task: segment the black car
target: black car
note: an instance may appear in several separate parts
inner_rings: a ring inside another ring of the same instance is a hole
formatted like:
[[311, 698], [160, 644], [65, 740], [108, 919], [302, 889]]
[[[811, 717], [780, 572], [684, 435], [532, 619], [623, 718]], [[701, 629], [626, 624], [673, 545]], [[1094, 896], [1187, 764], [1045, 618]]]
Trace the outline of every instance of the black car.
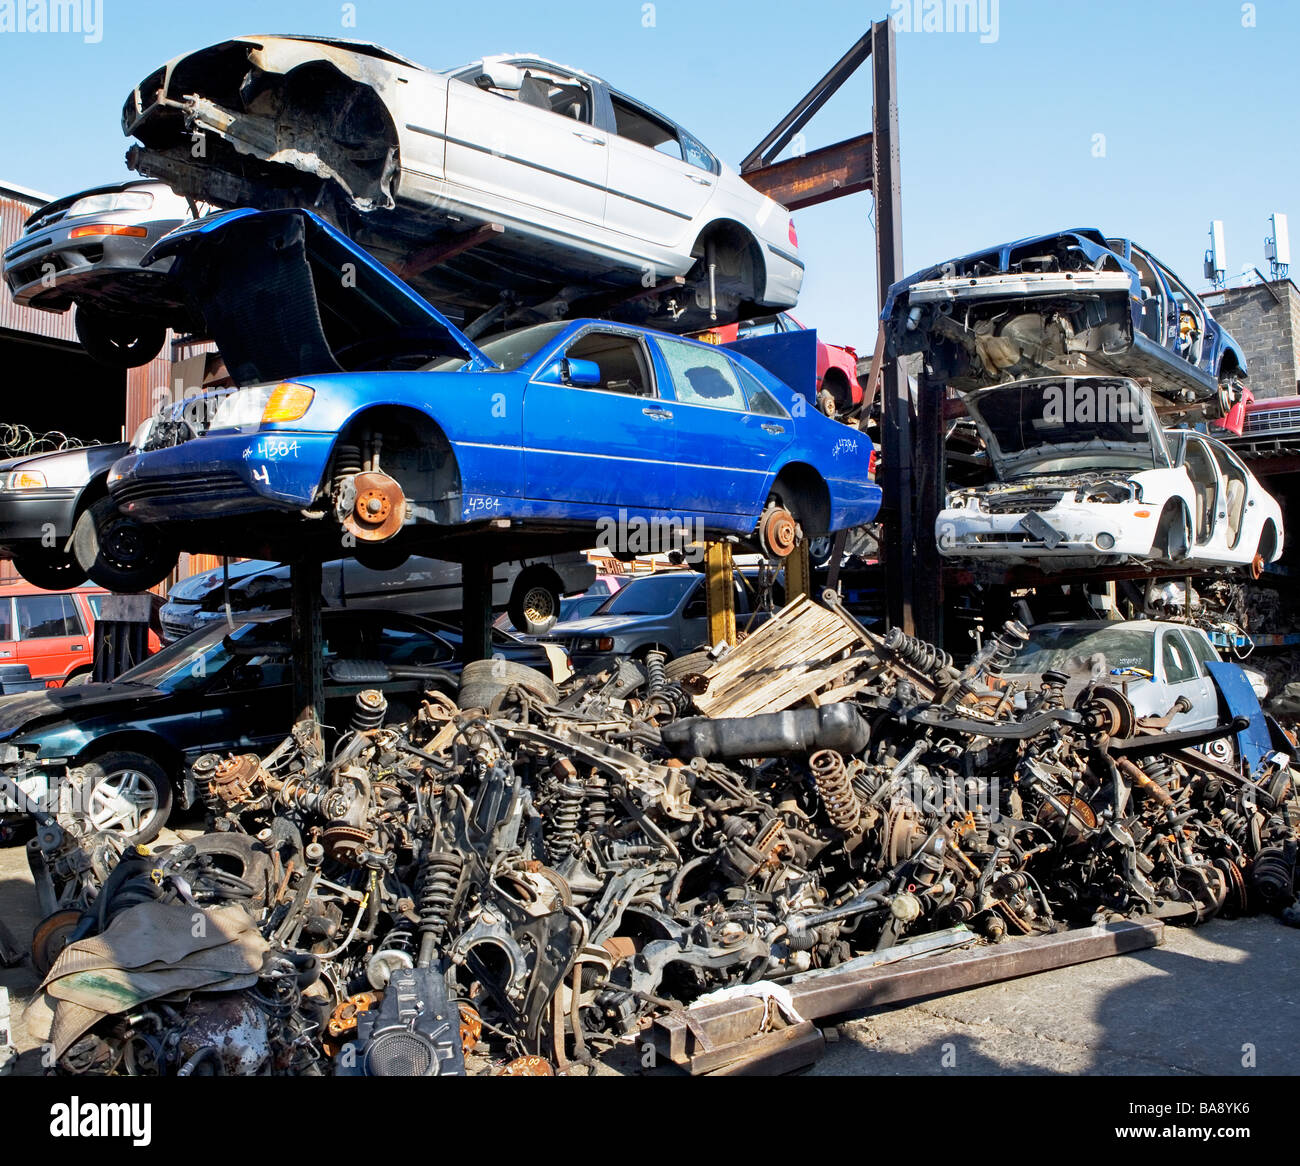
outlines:
[[[57, 788], [62, 808], [85, 817], [95, 829], [116, 830], [137, 844], [155, 838], [171, 812], [175, 790], [192, 762], [205, 753], [266, 753], [285, 738], [294, 718], [289, 616], [277, 613], [245, 617], [232, 630], [224, 624], [186, 637], [109, 683], [22, 693], [0, 699], [0, 771], [17, 781], [30, 797], [48, 797]], [[346, 730], [354, 715], [357, 692], [378, 686], [372, 677], [342, 677], [340, 662], [371, 662], [403, 674], [380, 684], [388, 702], [387, 724], [409, 719], [420, 705], [423, 691], [435, 687], [455, 697], [458, 633], [425, 617], [378, 611], [326, 611], [322, 613], [326, 696], [325, 723], [337, 732]], [[546, 652], [499, 632], [494, 635], [494, 655], [551, 674]], [[85, 775], [79, 790], [59, 780], [75, 768]], [[424, 669], [427, 675], [407, 675], [407, 671]]]
[[0, 462], [0, 558], [11, 558], [18, 573], [32, 585], [48, 590], [67, 590], [83, 584], [87, 576], [76, 560], [69, 544], [79, 519], [99, 503], [102, 509], [109, 507], [105, 482], [110, 466], [128, 452], [129, 444], [119, 442], [30, 455]]
[[170, 261], [144, 268], [139, 262], [157, 240], [192, 216], [190, 204], [162, 182], [133, 180], [98, 187], [52, 201], [36, 210], [25, 222], [22, 235], [4, 252], [4, 277], [17, 304], [59, 313], [76, 304], [75, 328], [82, 345], [95, 360], [113, 367], [126, 368], [147, 364], [161, 350], [167, 326], [180, 304], [167, 278]]

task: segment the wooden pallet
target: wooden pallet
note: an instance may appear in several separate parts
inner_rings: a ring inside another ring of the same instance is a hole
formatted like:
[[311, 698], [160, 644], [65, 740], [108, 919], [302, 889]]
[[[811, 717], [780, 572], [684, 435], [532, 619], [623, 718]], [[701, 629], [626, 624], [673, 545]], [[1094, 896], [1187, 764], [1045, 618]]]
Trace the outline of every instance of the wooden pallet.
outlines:
[[830, 694], [839, 700], [857, 686], [842, 683], [849, 674], [875, 660], [874, 651], [853, 628], [833, 612], [800, 595], [704, 673], [708, 688], [694, 700], [701, 712], [710, 717], [738, 717], [785, 710], [811, 697], [822, 689], [838, 685]]

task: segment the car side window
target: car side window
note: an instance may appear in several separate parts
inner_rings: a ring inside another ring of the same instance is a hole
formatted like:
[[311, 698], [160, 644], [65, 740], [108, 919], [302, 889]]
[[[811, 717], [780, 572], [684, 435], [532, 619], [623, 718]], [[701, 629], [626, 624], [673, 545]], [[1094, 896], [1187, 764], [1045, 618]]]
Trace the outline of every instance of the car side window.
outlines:
[[583, 334], [567, 347], [565, 354], [566, 358], [594, 361], [600, 369], [601, 379], [599, 386], [592, 386], [608, 392], [617, 392], [639, 397], [654, 397], [658, 395], [655, 382], [643, 343], [638, 338], [620, 333], [592, 331]]
[[11, 641], [15, 639], [13, 625], [11, 600], [8, 598], [0, 599], [0, 641]]
[[715, 156], [694, 137], [685, 130], [679, 130], [684, 159], [688, 163], [709, 173], [719, 173], [720, 166]]
[[724, 353], [713, 347], [660, 337], [658, 342], [670, 372], [678, 401], [687, 404], [701, 405], [741, 412], [746, 410], [746, 401], [732, 362]]
[[738, 329], [738, 336], [743, 339], [780, 334], [784, 330], [779, 315], [740, 322]]
[[615, 116], [616, 131], [618, 136], [647, 147], [677, 160], [683, 160], [683, 150], [676, 128], [648, 111], [616, 95], [610, 94]]
[[707, 602], [704, 584], [702, 579], [693, 589], [683, 609], [683, 619], [693, 620], [706, 618], [707, 612]]
[[1208, 670], [1204, 666], [1210, 662], [1218, 662], [1219, 658], [1213, 646], [1203, 633], [1188, 630], [1185, 634], [1192, 655], [1199, 665], [1202, 674], [1208, 674]]
[[17, 615], [20, 639], [27, 640], [80, 635], [80, 629], [70, 604], [65, 606], [66, 596], [50, 594], [38, 596], [20, 596], [16, 598]]
[[1183, 637], [1177, 631], [1166, 631], [1163, 638], [1162, 659], [1166, 681], [1172, 685], [1196, 678], [1197, 674], [1196, 663]]
[[748, 397], [749, 411], [757, 415], [773, 417], [785, 417], [789, 414], [777, 399], [755, 376], [742, 366], [735, 365], [736, 372]]

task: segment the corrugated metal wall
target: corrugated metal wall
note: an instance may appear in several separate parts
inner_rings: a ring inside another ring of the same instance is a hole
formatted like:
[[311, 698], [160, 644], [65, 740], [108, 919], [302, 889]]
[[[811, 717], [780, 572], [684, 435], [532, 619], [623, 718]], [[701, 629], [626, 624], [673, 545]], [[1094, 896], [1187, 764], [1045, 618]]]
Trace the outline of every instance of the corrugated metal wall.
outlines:
[[[71, 312], [53, 313], [22, 307], [14, 303], [6, 288], [0, 291], [0, 328], [57, 340], [76, 342]], [[8, 191], [0, 191], [0, 249], [6, 248], [20, 237], [23, 223], [41, 203], [37, 200], [25, 200]]]

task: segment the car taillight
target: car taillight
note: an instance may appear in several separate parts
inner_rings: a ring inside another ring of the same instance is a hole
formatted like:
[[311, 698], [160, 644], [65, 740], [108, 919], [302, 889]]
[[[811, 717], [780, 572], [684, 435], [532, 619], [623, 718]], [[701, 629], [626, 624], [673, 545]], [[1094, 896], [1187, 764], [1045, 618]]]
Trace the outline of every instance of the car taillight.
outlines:
[[69, 234], [71, 239], [95, 236], [112, 236], [147, 237], [148, 233], [147, 228], [117, 224], [96, 224], [73, 228]]
[[793, 218], [789, 222], [789, 227], [788, 234], [791, 245], [797, 248], [798, 246], [798, 238]]

